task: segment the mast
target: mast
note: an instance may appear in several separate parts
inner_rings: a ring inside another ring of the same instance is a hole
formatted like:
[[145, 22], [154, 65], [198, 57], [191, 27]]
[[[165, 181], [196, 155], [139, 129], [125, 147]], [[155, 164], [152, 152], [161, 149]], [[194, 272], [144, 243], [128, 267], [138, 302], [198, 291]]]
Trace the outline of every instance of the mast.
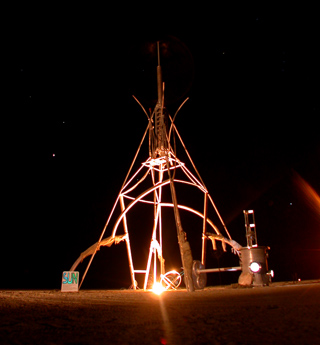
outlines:
[[167, 171], [170, 182], [170, 189], [173, 206], [177, 235], [181, 258], [183, 269], [184, 267], [185, 282], [188, 291], [194, 291], [194, 287], [192, 277], [192, 268], [193, 260], [190, 245], [186, 238], [186, 234], [183, 229], [180, 217], [180, 213], [178, 208], [178, 204], [174, 182], [174, 177], [170, 172], [170, 166], [168, 156], [169, 151], [168, 134], [168, 114], [164, 106], [164, 84], [162, 81], [162, 72], [160, 62], [160, 46], [158, 40], [157, 45], [158, 64], [157, 67], [157, 82], [158, 100], [154, 110], [155, 122], [155, 146], [153, 152], [152, 158], [163, 157], [166, 162]]
[[151, 140], [152, 146], [151, 150], [152, 158], [163, 157], [168, 149], [169, 145], [167, 140], [168, 128], [168, 115], [164, 106], [164, 84], [162, 81], [162, 71], [160, 63], [160, 46], [158, 40], [157, 45], [157, 54], [158, 58], [157, 73], [157, 90], [158, 98], [157, 103], [154, 110], [154, 125], [153, 140]]

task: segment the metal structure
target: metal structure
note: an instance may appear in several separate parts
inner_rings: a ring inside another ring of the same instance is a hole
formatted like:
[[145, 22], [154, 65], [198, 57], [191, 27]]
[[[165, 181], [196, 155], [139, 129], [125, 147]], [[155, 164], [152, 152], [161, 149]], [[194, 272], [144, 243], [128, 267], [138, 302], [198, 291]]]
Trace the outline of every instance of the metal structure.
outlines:
[[246, 232], [247, 246], [250, 247], [257, 246], [257, 238], [255, 221], [254, 212], [253, 210], [243, 210], [244, 215]]
[[[177, 274], [172, 272], [165, 272], [165, 260], [163, 256], [163, 230], [162, 211], [164, 207], [173, 209], [181, 260], [184, 272], [184, 280], [188, 291], [205, 287], [206, 281], [206, 274], [210, 269], [205, 270], [207, 240], [210, 239], [214, 248], [216, 248], [216, 241], [220, 241], [225, 251], [226, 244], [230, 245], [235, 253], [239, 253], [241, 247], [237, 242], [233, 241], [184, 144], [174, 122], [177, 114], [187, 99], [181, 104], [173, 117], [166, 111], [164, 99], [164, 86], [160, 62], [160, 45], [157, 41], [157, 85], [158, 99], [153, 111], [148, 114], [139, 101], [134, 97], [148, 118], [148, 124], [140, 144], [112, 210], [97, 243], [86, 250], [73, 265], [70, 270], [74, 271], [80, 262], [87, 256], [91, 257], [84, 273], [79, 288], [81, 286], [95, 255], [101, 246], [108, 246], [124, 241], [126, 245], [131, 279], [133, 289], [137, 289], [136, 274], [144, 274], [144, 289], [147, 289], [150, 275], [155, 283], [162, 282], [173, 287], [177, 286]], [[143, 269], [136, 269], [132, 255], [129, 232], [128, 212], [131, 212], [137, 203], [143, 203], [153, 209], [154, 221], [151, 234], [148, 259]], [[191, 249], [182, 225], [180, 214], [181, 210], [190, 212], [202, 219], [202, 228], [199, 232], [199, 238], [202, 243], [201, 262], [193, 260]], [[203, 195], [203, 208], [198, 210], [178, 202], [176, 188], [177, 184], [194, 188]], [[148, 134], [149, 156], [134, 174], [132, 171], [143, 142], [146, 140]], [[180, 161], [176, 154], [176, 138], [178, 138], [193, 168], [193, 173], [189, 170], [184, 162]], [[218, 228], [209, 218], [209, 208], [220, 221], [225, 234], [224, 236]], [[170, 189], [171, 202], [164, 202], [162, 197], [164, 189]], [[120, 213], [111, 225], [111, 219], [120, 205]], [[118, 235], [119, 224], [123, 224], [123, 234]], [[111, 228], [111, 235], [105, 239], [106, 230]], [[212, 269], [212, 273], [218, 269]]]
[[241, 285], [264, 286], [269, 285], [270, 280], [273, 275], [273, 271], [268, 271], [268, 264], [267, 260], [269, 247], [263, 246], [258, 246], [255, 219], [253, 210], [243, 210], [244, 215], [246, 232], [247, 246], [240, 249], [240, 253], [241, 265], [242, 272], [239, 278], [239, 284]]

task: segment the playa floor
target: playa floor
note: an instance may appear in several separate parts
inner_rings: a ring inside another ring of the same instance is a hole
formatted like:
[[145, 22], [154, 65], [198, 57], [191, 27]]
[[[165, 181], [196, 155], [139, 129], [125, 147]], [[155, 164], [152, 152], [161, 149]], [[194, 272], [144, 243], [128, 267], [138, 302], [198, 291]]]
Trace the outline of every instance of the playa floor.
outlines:
[[320, 344], [320, 281], [311, 281], [298, 283], [273, 283], [268, 287], [246, 288], [238, 288], [234, 286], [218, 287], [209, 287], [203, 290], [189, 293], [184, 289], [166, 292], [159, 296], [149, 291], [115, 290], [83, 290], [73, 293], [63, 293], [58, 290], [0, 290], [0, 344], [152, 344], [314, 344]]

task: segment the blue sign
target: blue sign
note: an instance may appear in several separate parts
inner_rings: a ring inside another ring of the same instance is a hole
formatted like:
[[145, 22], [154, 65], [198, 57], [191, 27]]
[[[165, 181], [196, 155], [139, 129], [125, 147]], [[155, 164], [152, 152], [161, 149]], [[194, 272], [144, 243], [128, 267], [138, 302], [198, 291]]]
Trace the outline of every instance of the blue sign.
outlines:
[[62, 292], [77, 291], [80, 289], [78, 288], [79, 282], [79, 272], [77, 271], [64, 271], [62, 275], [62, 279], [61, 290]]

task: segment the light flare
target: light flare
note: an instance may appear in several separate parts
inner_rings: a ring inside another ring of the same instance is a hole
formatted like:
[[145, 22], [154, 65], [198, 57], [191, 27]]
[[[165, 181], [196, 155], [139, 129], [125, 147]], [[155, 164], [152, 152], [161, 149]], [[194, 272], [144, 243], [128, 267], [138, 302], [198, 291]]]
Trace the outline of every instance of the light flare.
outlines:
[[306, 202], [313, 211], [320, 217], [320, 196], [312, 186], [296, 172], [294, 170], [293, 180], [298, 188], [303, 194]]
[[152, 290], [152, 292], [158, 295], [162, 294], [165, 290], [166, 292], [166, 290], [161, 283], [157, 282], [156, 281], [153, 285]]

